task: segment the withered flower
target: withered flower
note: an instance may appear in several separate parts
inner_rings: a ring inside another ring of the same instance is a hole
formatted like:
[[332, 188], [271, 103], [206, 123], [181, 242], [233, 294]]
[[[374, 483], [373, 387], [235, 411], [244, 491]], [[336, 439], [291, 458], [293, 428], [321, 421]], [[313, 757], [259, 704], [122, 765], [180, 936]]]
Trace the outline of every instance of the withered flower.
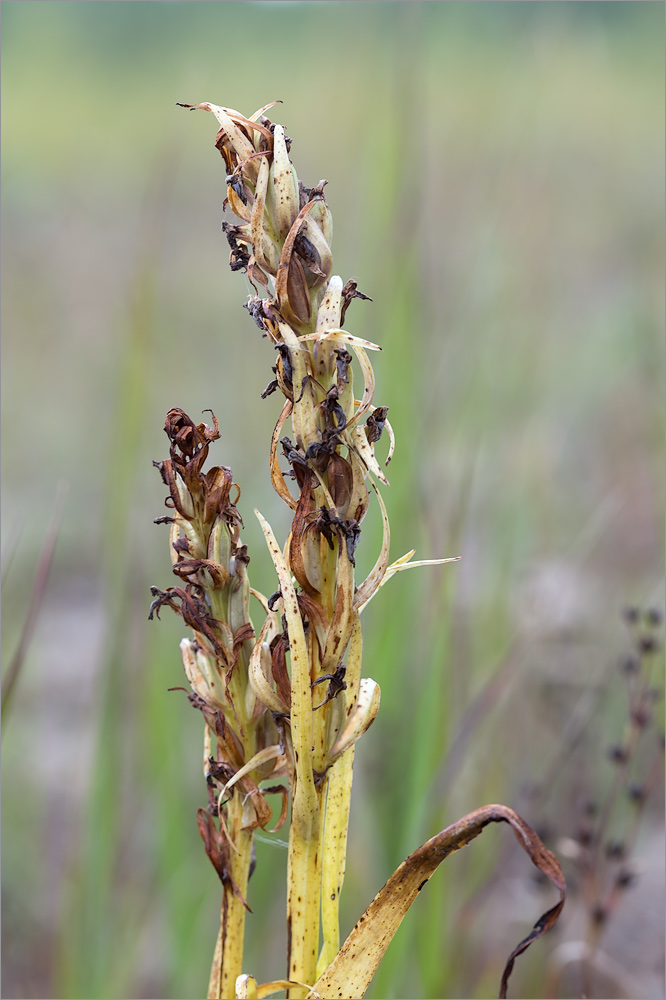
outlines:
[[[332, 273], [332, 222], [324, 191], [326, 180], [308, 188], [299, 179], [290, 158], [291, 141], [282, 126], [265, 117], [269, 104], [249, 118], [228, 108], [204, 103], [181, 106], [213, 113], [219, 125], [214, 145], [224, 160], [228, 206], [240, 221], [224, 224], [232, 271], [245, 270], [255, 292], [245, 308], [274, 349], [273, 376], [261, 397], [281, 392], [285, 399], [271, 439], [270, 470], [273, 487], [294, 514], [286, 545], [279, 545], [268, 522], [256, 510], [278, 578], [278, 588], [269, 600], [250, 588], [231, 471], [220, 466], [203, 473], [210, 445], [219, 435], [217, 425], [195, 424], [179, 409], [166, 416], [171, 458], [157, 465], [169, 490], [171, 537], [173, 568], [180, 585], [163, 591], [153, 588], [152, 614], [168, 604], [195, 633], [180, 644], [193, 703], [205, 716], [204, 770], [211, 794], [209, 812], [199, 812], [199, 828], [224, 890], [221, 924], [208, 993], [210, 998], [263, 996], [285, 987], [288, 997], [362, 996], [393, 933], [421, 886], [447, 854], [468, 842], [490, 822], [510, 822], [534, 863], [556, 883], [562, 898], [508, 959], [502, 990], [516, 956], [556, 921], [565, 893], [558, 863], [519, 816], [501, 806], [485, 807], [441, 833], [433, 850], [417, 852], [398, 870], [372, 918], [364, 916], [340, 950], [338, 908], [344, 876], [354, 745], [375, 720], [381, 698], [377, 683], [361, 676], [362, 646], [360, 612], [394, 574], [410, 567], [453, 560], [412, 561], [413, 551], [389, 565], [390, 522], [377, 484], [389, 485], [374, 449], [387, 429], [389, 465], [395, 442], [386, 406], [374, 406], [375, 379], [369, 355], [380, 347], [342, 328], [351, 301], [370, 298]], [[291, 796], [287, 895], [288, 979], [259, 986], [242, 971], [242, 946], [253, 829], [266, 826], [271, 814], [264, 795], [282, 794], [281, 825]], [[366, 580], [355, 583], [355, 556], [372, 493], [377, 497], [383, 525], [382, 548]], [[256, 596], [266, 616], [257, 636], [249, 616], [250, 592]], [[375, 944], [362, 946], [363, 962], [356, 961], [356, 933], [374, 934]], [[382, 936], [372, 930], [385, 922], [393, 928]], [[286, 784], [262, 784], [286, 774]], [[401, 884], [411, 888], [400, 898]]]
[[[286, 745], [271, 711], [256, 695], [248, 677], [256, 638], [249, 611], [250, 591], [247, 548], [240, 540], [241, 518], [236, 506], [239, 493], [229, 468], [217, 466], [205, 471], [210, 444], [219, 438], [218, 422], [212, 414], [213, 427], [194, 423], [184, 411], [174, 408], [167, 415], [165, 429], [170, 442], [170, 458], [155, 463], [169, 492], [166, 503], [174, 515], [157, 518], [158, 523], [170, 523], [173, 571], [181, 585], [162, 590], [152, 587], [151, 618], [166, 606], [172, 608], [193, 631], [193, 639], [182, 639], [181, 648], [184, 669], [192, 689], [191, 703], [202, 712], [205, 721], [204, 772], [211, 792], [211, 812], [199, 811], [199, 828], [207, 852], [223, 884], [223, 925], [235, 931], [221, 936], [217, 951], [226, 953], [226, 967], [219, 957], [213, 971], [214, 989], [220, 995], [233, 995], [235, 978], [230, 962], [240, 962], [242, 954], [242, 926], [254, 828], [268, 826], [273, 812], [259, 783], [281, 776], [286, 771]], [[283, 785], [265, 791], [284, 793]], [[286, 819], [283, 807], [280, 824]]]

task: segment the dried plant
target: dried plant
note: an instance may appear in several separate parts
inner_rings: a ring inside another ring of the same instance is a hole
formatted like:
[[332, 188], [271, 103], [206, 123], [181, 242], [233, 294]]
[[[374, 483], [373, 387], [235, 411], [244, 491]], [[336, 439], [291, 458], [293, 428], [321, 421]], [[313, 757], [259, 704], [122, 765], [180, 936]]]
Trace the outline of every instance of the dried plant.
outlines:
[[[490, 822], [508, 822], [533, 862], [558, 887], [560, 898], [509, 957], [501, 983], [502, 997], [515, 957], [554, 924], [564, 903], [565, 886], [559, 864], [527, 824], [509, 808], [494, 804], [473, 812], [420, 847], [393, 874], [340, 948], [338, 908], [344, 876], [354, 745], [374, 721], [381, 694], [375, 681], [362, 676], [361, 612], [393, 574], [412, 567], [455, 560], [412, 561], [413, 551], [389, 564], [389, 520], [377, 483], [388, 484], [373, 449], [385, 430], [389, 438], [388, 465], [395, 442], [385, 406], [374, 406], [374, 376], [368, 353], [380, 348], [343, 328], [348, 307], [362, 292], [332, 274], [331, 218], [324, 194], [325, 180], [309, 189], [300, 182], [289, 156], [291, 143], [282, 126], [263, 117], [270, 104], [251, 117], [207, 103], [188, 107], [210, 111], [220, 124], [215, 143], [226, 165], [227, 205], [241, 222], [224, 224], [232, 271], [241, 270], [267, 294], [250, 298], [245, 307], [275, 350], [274, 376], [263, 396], [279, 391], [285, 399], [272, 436], [269, 465], [273, 487], [294, 514], [286, 545], [279, 545], [268, 522], [256, 511], [274, 564], [280, 589], [267, 598], [249, 586], [247, 548], [240, 542], [239, 492], [227, 467], [203, 470], [211, 443], [219, 436], [218, 425], [195, 424], [181, 409], [172, 409], [165, 420], [171, 457], [157, 465], [169, 492], [171, 535], [172, 562], [179, 584], [164, 591], [154, 588], [151, 615], [166, 605], [176, 611], [195, 634], [180, 644], [192, 702], [205, 719], [204, 767], [209, 793], [208, 808], [197, 813], [201, 837], [224, 888], [221, 920], [208, 997], [262, 997], [286, 988], [288, 997], [362, 997], [391, 938], [421, 888], [444, 858], [470, 841]], [[273, 794], [282, 796], [277, 830], [285, 823], [290, 802], [287, 908], [287, 979], [259, 985], [243, 971], [243, 940], [254, 831], [271, 823]], [[377, 500], [383, 524], [383, 542], [374, 567], [363, 582], [355, 582], [355, 554], [370, 499], [368, 483]], [[257, 635], [248, 610], [252, 593], [266, 616]], [[354, 357], [363, 379], [360, 393], [354, 390]]]

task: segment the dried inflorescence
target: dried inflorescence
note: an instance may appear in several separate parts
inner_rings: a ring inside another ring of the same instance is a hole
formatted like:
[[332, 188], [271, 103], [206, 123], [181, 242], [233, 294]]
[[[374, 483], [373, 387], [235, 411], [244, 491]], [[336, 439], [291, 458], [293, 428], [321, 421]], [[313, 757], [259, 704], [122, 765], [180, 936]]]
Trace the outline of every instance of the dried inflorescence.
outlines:
[[[372, 717], [356, 718], [359, 674], [338, 684], [324, 703], [313, 704], [313, 689], [329, 677], [344, 679], [349, 667], [343, 663], [359, 612], [396, 567], [388, 567], [388, 520], [380, 498], [385, 534], [381, 554], [369, 578], [357, 587], [354, 579], [355, 553], [369, 501], [366, 481], [370, 475], [387, 482], [373, 451], [385, 427], [394, 443], [386, 408], [373, 406], [374, 378], [367, 351], [379, 348], [341, 329], [342, 320], [353, 297], [366, 298], [352, 280], [345, 285], [332, 273], [331, 218], [324, 194], [325, 180], [310, 188], [299, 181], [289, 157], [291, 142], [281, 125], [272, 123], [260, 112], [249, 118], [211, 104], [194, 106], [212, 112], [221, 126], [214, 142], [225, 162], [228, 205], [242, 222], [224, 225], [232, 270], [245, 269], [255, 288], [260, 284], [271, 293], [263, 299], [255, 296], [246, 304], [251, 316], [276, 349], [275, 377], [263, 396], [279, 389], [286, 398], [271, 443], [271, 478], [278, 493], [295, 513], [286, 552], [274, 554], [278, 575], [289, 579], [280, 592], [278, 615], [285, 615], [293, 675], [290, 684], [280, 656], [274, 657], [279, 686], [269, 691], [257, 673], [255, 678], [267, 705], [291, 717], [293, 701], [294, 648], [302, 644], [307, 661], [307, 690], [299, 694], [302, 709], [309, 699], [309, 712], [323, 709], [314, 726], [312, 759], [307, 767], [297, 748], [289, 759], [293, 763], [291, 787], [307, 785], [320, 781], [335, 760], [341, 729], [355, 719], [356, 732], [366, 729]], [[279, 631], [272, 605], [262, 633], [264, 645], [270, 639], [274, 655]], [[352, 357], [356, 357], [364, 378], [360, 401], [354, 398]], [[363, 699], [376, 712], [379, 690], [372, 684], [372, 697]], [[289, 623], [290, 587], [296, 599], [294, 619]], [[292, 748], [294, 727], [292, 718], [286, 744]], [[291, 420], [292, 436], [282, 433], [287, 420]], [[271, 549], [271, 530], [263, 524]], [[295, 482], [296, 496], [286, 483]]]
[[[289, 894], [290, 979], [313, 983], [318, 964], [309, 952], [317, 948], [323, 852], [332, 855], [331, 892], [324, 891], [324, 959], [338, 950], [337, 909], [343, 874], [353, 744], [376, 717], [380, 688], [370, 679], [361, 680], [360, 611], [393, 573], [410, 565], [413, 552], [389, 567], [389, 520], [373, 479], [388, 482], [373, 451], [385, 428], [390, 438], [387, 465], [394, 448], [387, 406], [374, 406], [374, 376], [368, 353], [379, 348], [341, 328], [351, 300], [370, 298], [332, 273], [332, 223], [322, 181], [310, 188], [300, 182], [288, 155], [291, 143], [282, 126], [264, 118], [265, 108], [250, 118], [212, 104], [195, 106], [213, 112], [220, 126], [215, 143], [225, 162], [228, 207], [239, 217], [239, 224], [224, 223], [232, 271], [245, 270], [252, 284], [268, 294], [251, 297], [245, 307], [275, 349], [274, 378], [263, 395], [280, 391], [285, 399], [271, 441], [270, 468], [274, 488], [293, 511], [292, 530], [283, 552], [267, 523], [260, 518], [281, 586], [269, 602], [259, 595], [266, 617], [257, 637], [250, 622], [246, 548], [241, 546], [231, 471], [221, 466], [203, 472], [209, 446], [219, 435], [217, 423], [197, 425], [179, 409], [166, 417], [171, 458], [158, 464], [175, 514], [170, 520], [173, 567], [181, 585], [162, 591], [155, 588], [152, 614], [167, 604], [194, 630], [194, 639], [182, 641], [183, 664], [194, 693], [191, 699], [206, 719], [207, 770], [213, 812], [220, 811], [220, 830], [200, 818], [200, 826], [210, 858], [230, 857], [224, 845], [212, 851], [216, 838], [238, 849], [236, 831], [265, 825], [270, 814], [259, 784], [284, 774], [282, 821], [288, 792], [292, 797], [290, 868], [301, 899], [306, 895], [313, 901], [307, 912]], [[355, 555], [369, 502], [368, 479], [378, 496], [385, 535], [377, 562], [365, 581], [355, 584]], [[239, 898], [245, 896], [245, 885], [228, 864], [215, 863]], [[354, 358], [363, 377], [360, 399], [354, 393]], [[240, 817], [230, 815], [239, 811], [236, 782], [245, 792]], [[333, 774], [334, 791], [328, 787], [332, 767], [343, 759]]]
[[[170, 441], [170, 459], [155, 463], [169, 492], [166, 502], [175, 515], [157, 518], [157, 523], [170, 523], [173, 571], [183, 585], [161, 590], [153, 586], [150, 618], [165, 606], [172, 608], [194, 631], [194, 639], [181, 642], [184, 667], [193, 692], [189, 699], [204, 715], [209, 746], [206, 773], [210, 789], [227, 792], [229, 780], [269, 746], [279, 749], [280, 731], [268, 707], [253, 694], [249, 681], [249, 667], [256, 639], [249, 612], [250, 591], [247, 548], [240, 540], [241, 519], [236, 506], [239, 493], [228, 467], [215, 467], [204, 473], [210, 443], [219, 438], [218, 422], [213, 414], [213, 428], [203, 423], [196, 425], [182, 410], [174, 408], [167, 415], [165, 430]], [[246, 797], [243, 806], [243, 827], [265, 826], [273, 813], [249, 770], [237, 780]], [[263, 777], [275, 777], [284, 772], [285, 761], [283, 748], [257, 768]], [[215, 798], [210, 796], [213, 812], [219, 812]]]
[[[261, 996], [284, 986], [289, 997], [322, 996], [341, 996], [351, 980], [360, 997], [411, 900], [391, 891], [379, 909], [391, 909], [393, 930], [381, 936], [350, 979], [349, 964], [355, 957], [354, 933], [339, 951], [338, 906], [344, 875], [354, 744], [373, 722], [379, 707], [379, 686], [362, 675], [361, 611], [394, 573], [425, 563], [412, 561], [413, 550], [389, 566], [389, 519], [377, 485], [388, 483], [374, 450], [386, 429], [389, 443], [385, 465], [393, 455], [394, 439], [386, 406], [374, 406], [374, 375], [368, 352], [381, 349], [342, 328], [352, 299], [368, 299], [355, 284], [332, 274], [332, 222], [324, 191], [326, 180], [308, 188], [297, 178], [284, 128], [263, 116], [270, 104], [249, 118], [229, 109], [207, 103], [181, 106], [212, 112], [220, 126], [214, 143], [225, 163], [228, 206], [241, 222], [224, 224], [232, 271], [244, 270], [257, 293], [244, 305], [274, 349], [273, 376], [261, 397], [280, 391], [285, 399], [270, 442], [270, 473], [274, 489], [294, 513], [287, 544], [279, 546], [269, 524], [256, 510], [276, 571], [279, 587], [268, 599], [249, 586], [247, 548], [241, 543], [238, 492], [227, 467], [204, 468], [210, 444], [219, 436], [218, 425], [195, 424], [182, 410], [170, 410], [165, 428], [170, 441], [170, 459], [157, 464], [169, 492], [171, 535], [173, 569], [181, 584], [164, 591], [154, 588], [151, 616], [164, 606], [172, 607], [195, 632], [180, 645], [193, 703], [205, 718], [205, 772], [210, 791], [209, 810], [199, 812], [199, 828], [208, 854], [224, 886], [221, 923], [209, 987], [209, 998], [257, 996], [256, 982], [242, 974], [242, 944], [253, 831], [271, 820], [266, 794], [281, 793], [280, 826], [291, 798], [287, 901], [288, 979], [261, 986]], [[427, 862], [426, 879], [446, 854], [470, 840], [488, 823], [500, 819], [519, 828], [530, 857], [558, 887], [562, 899], [511, 956], [505, 979], [515, 956], [557, 919], [565, 895], [558, 864], [521, 819], [503, 806], [491, 806], [449, 828]], [[376, 496], [383, 523], [383, 542], [374, 567], [360, 584], [355, 581], [356, 552], [370, 498], [369, 485]], [[257, 636], [249, 615], [250, 594], [254, 594], [266, 615]], [[423, 859], [415, 853], [405, 864], [418, 893]], [[355, 366], [361, 377], [361, 392], [354, 390]]]
[[[290, 139], [260, 112], [251, 119], [213, 105], [198, 106], [214, 113], [220, 125], [215, 144], [226, 164], [227, 204], [240, 219], [240, 224], [224, 223], [232, 271], [245, 269], [252, 284], [271, 293], [247, 301], [248, 312], [275, 348], [274, 378], [263, 396], [279, 390], [285, 398], [271, 442], [270, 469], [275, 490], [293, 511], [292, 531], [283, 553], [266, 522], [260, 518], [281, 586], [270, 602], [259, 595], [266, 617], [257, 637], [250, 622], [246, 548], [241, 545], [230, 469], [203, 470], [210, 443], [219, 436], [217, 426], [195, 425], [181, 410], [171, 410], [167, 418], [170, 459], [158, 464], [175, 514], [170, 520], [173, 569], [181, 584], [164, 591], [154, 588], [153, 612], [168, 604], [194, 629], [194, 639], [182, 642], [183, 663], [194, 694], [191, 699], [206, 717], [207, 769], [212, 811], [220, 813], [220, 829], [200, 817], [200, 828], [209, 854], [227, 887], [244, 900], [246, 884], [233, 872], [239, 832], [266, 825], [271, 814], [259, 784], [286, 774], [280, 823], [284, 819], [287, 794], [293, 796], [290, 866], [300, 898], [309, 897], [308, 911], [290, 896], [290, 979], [312, 983], [316, 977], [316, 958], [302, 956], [318, 938], [323, 849], [333, 856], [332, 892], [325, 894], [325, 952], [332, 957], [338, 947], [337, 908], [343, 874], [347, 817], [353, 743], [372, 723], [379, 705], [379, 688], [372, 680], [361, 680], [360, 610], [392, 573], [406, 565], [411, 555], [390, 568], [388, 518], [380, 498], [384, 530], [382, 551], [368, 579], [357, 587], [354, 576], [356, 550], [369, 501], [367, 477], [387, 482], [373, 451], [385, 427], [394, 445], [386, 408], [373, 406], [374, 378], [367, 351], [379, 348], [342, 330], [343, 317], [353, 298], [367, 299], [355, 284], [331, 275], [331, 218], [324, 194], [325, 180], [308, 189], [299, 180], [289, 158]], [[221, 955], [221, 970], [211, 978], [211, 992], [222, 996], [226, 958]], [[354, 356], [364, 377], [360, 401], [354, 396]], [[339, 789], [329, 795], [329, 772], [345, 756], [336, 778]], [[241, 816], [234, 790], [236, 782], [244, 791]], [[329, 834], [336, 842], [327, 846], [325, 814], [328, 794]]]

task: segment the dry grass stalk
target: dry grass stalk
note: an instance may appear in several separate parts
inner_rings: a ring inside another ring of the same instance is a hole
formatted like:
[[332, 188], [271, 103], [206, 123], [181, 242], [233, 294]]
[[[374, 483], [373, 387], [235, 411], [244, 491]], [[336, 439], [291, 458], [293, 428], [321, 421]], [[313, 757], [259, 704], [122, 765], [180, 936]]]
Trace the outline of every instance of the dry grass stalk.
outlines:
[[[527, 853], [560, 889], [560, 901], [509, 958], [502, 989], [516, 955], [555, 922], [564, 900], [564, 885], [558, 863], [519, 816], [502, 806], [487, 806], [447, 829], [407, 859], [379, 895], [340, 950], [338, 910], [344, 875], [354, 744], [373, 722], [379, 707], [379, 686], [362, 674], [361, 612], [392, 574], [425, 563], [412, 561], [413, 551], [389, 565], [389, 521], [376, 481], [388, 485], [373, 448], [385, 429], [390, 437], [389, 462], [394, 442], [386, 407], [374, 405], [374, 376], [368, 353], [380, 347], [344, 330], [346, 309], [359, 293], [355, 283], [332, 275], [331, 218], [324, 194], [325, 181], [306, 189], [288, 157], [291, 143], [282, 126], [263, 117], [271, 104], [249, 117], [208, 103], [193, 106], [213, 113], [219, 126], [215, 144], [225, 161], [228, 205], [241, 221], [238, 225], [224, 224], [232, 270], [244, 269], [253, 285], [266, 289], [266, 297], [253, 296], [245, 306], [276, 351], [275, 377], [263, 395], [280, 390], [285, 400], [272, 437], [270, 458], [272, 485], [293, 512], [291, 532], [282, 548], [265, 519], [256, 511], [280, 582], [278, 591], [268, 599], [253, 590], [266, 616], [257, 636], [250, 619], [246, 548], [241, 543], [230, 469], [203, 470], [210, 443], [218, 436], [217, 422], [196, 425], [180, 410], [170, 410], [165, 428], [172, 447], [169, 461], [157, 463], [169, 492], [171, 539], [173, 568], [183, 586], [154, 591], [152, 613], [169, 604], [194, 631], [194, 640], [182, 640], [183, 663], [193, 692], [189, 698], [205, 717], [205, 772], [209, 787], [209, 809], [199, 811], [199, 825], [206, 849], [224, 886], [221, 925], [210, 979], [209, 998], [266, 996], [284, 987], [289, 998], [362, 996], [394, 932], [419, 889], [445, 856], [472, 840], [490, 821], [510, 822]], [[266, 794], [282, 794], [280, 825], [285, 821], [288, 795], [291, 799], [288, 866], [288, 978], [259, 986], [242, 969], [243, 935], [253, 832], [272, 820]], [[369, 501], [368, 481], [376, 495], [383, 522], [383, 543], [374, 568], [363, 582], [355, 581], [355, 553]], [[357, 962], [354, 941], [370, 927], [385, 929], [363, 945], [364, 962]], [[354, 392], [354, 357], [363, 376], [362, 392]]]
[[[621, 739], [607, 748], [606, 756], [613, 772], [612, 779], [601, 797], [599, 780], [583, 788], [584, 794], [574, 810], [572, 829], [558, 840], [558, 852], [568, 860], [574, 874], [574, 902], [582, 911], [582, 933], [578, 940], [565, 943], [554, 953], [549, 985], [552, 995], [558, 995], [567, 965], [574, 963], [580, 967], [580, 994], [592, 998], [611, 983], [629, 995], [635, 991], [619, 956], [610, 954], [603, 947], [603, 939], [628, 892], [639, 880], [642, 866], [636, 855], [639, 837], [649, 803], [663, 786], [664, 744], [663, 713], [658, 706], [663, 698], [663, 612], [658, 607], [642, 611], [634, 606], [623, 611], [633, 647], [630, 655], [620, 658], [620, 672], [625, 685], [624, 722]], [[568, 794], [572, 803], [581, 798], [580, 770], [576, 769]], [[561, 828], [572, 823], [572, 818], [558, 812], [557, 823]], [[564, 769], [562, 761], [557, 761], [560, 774]]]

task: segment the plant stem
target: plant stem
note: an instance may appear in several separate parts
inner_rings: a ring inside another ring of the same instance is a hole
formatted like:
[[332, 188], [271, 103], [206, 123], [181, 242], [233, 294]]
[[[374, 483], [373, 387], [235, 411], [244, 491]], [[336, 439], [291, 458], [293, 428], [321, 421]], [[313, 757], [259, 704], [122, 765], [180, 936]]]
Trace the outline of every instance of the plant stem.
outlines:
[[[295, 800], [289, 842], [288, 873], [288, 976], [290, 980], [310, 984], [316, 981], [321, 899], [322, 843], [323, 826], [321, 820], [324, 794], [328, 781], [324, 780], [323, 784], [316, 792], [318, 810], [310, 813], [312, 820], [307, 826], [296, 821], [296, 816], [299, 810], [298, 791]], [[301, 1000], [309, 991], [303, 987], [292, 987], [287, 993], [288, 1000]]]
[[[236, 993], [235, 985], [237, 977], [242, 973], [245, 920], [246, 908], [230, 883], [226, 883], [224, 887], [219, 931], [214, 953], [207, 996], [209, 1000], [234, 1000]], [[230, 829], [231, 836], [238, 849], [238, 853], [231, 852], [232, 877], [243, 897], [246, 897], [252, 851], [253, 830]], [[237, 810], [239, 814], [235, 826], [240, 826], [242, 807]], [[240, 803], [240, 796], [236, 795], [233, 801]]]
[[334, 764], [329, 773], [328, 789], [322, 846], [322, 853], [325, 860], [322, 877], [322, 925], [323, 943], [317, 966], [317, 977], [322, 974], [338, 952], [340, 945], [339, 918], [339, 900], [345, 872], [347, 837], [354, 753], [353, 745]]

